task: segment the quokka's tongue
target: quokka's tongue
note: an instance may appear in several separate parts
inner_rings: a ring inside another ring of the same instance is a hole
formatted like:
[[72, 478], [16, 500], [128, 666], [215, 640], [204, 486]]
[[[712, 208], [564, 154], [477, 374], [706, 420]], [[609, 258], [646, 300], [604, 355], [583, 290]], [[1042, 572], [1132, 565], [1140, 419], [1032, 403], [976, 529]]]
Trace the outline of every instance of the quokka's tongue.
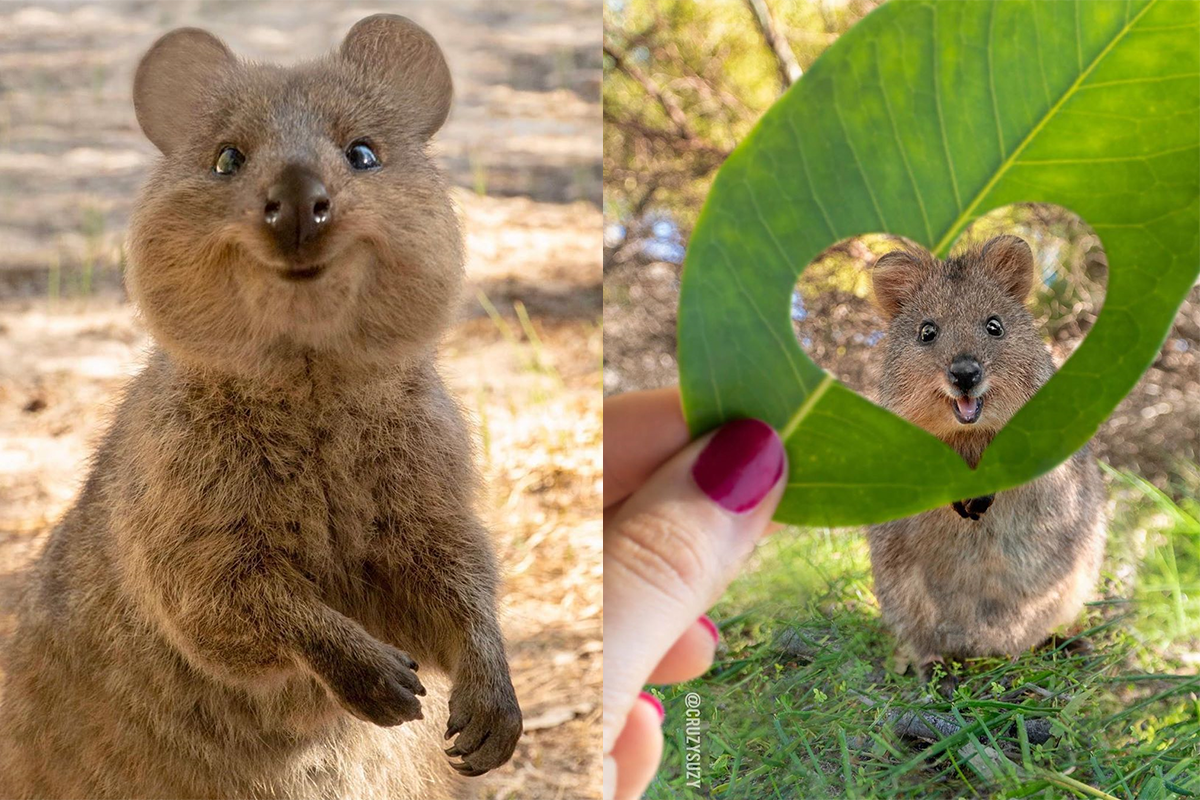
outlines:
[[977, 414], [979, 401], [975, 398], [967, 396], [961, 396], [956, 399], [957, 409], [961, 417], [965, 420], [973, 420]]

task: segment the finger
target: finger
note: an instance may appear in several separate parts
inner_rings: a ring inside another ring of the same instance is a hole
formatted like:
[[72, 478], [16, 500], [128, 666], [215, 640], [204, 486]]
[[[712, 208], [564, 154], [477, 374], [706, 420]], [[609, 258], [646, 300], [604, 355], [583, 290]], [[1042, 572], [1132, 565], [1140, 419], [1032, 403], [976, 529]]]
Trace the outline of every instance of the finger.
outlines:
[[465, 763], [452, 763], [451, 766], [457, 772], [465, 777], [478, 777], [489, 771], [487, 767], [477, 767], [469, 765]]
[[674, 643], [648, 677], [647, 683], [656, 684], [675, 683], [693, 679], [707, 672], [713, 662], [719, 638], [718, 627], [707, 616], [703, 616], [686, 629], [683, 635]]
[[459, 734], [452, 747], [445, 750], [446, 754], [451, 757], [460, 756], [471, 753], [478, 749], [489, 735], [490, 731], [485, 724], [479, 723], [468, 726]]
[[663, 389], [617, 395], [604, 402], [604, 433], [606, 444], [604, 455], [604, 508], [618, 503], [637, 490], [658, 467], [687, 444], [691, 437], [684, 421], [677, 386]]
[[425, 697], [425, 686], [421, 686], [421, 681], [411, 669], [405, 669], [402, 667], [391, 674], [396, 682], [411, 692], [421, 697]]
[[514, 750], [519, 733], [511, 733], [505, 736], [494, 731], [477, 750], [468, 756], [465, 760], [477, 769], [489, 770], [506, 762]]
[[490, 740], [491, 732], [489, 731], [483, 734], [482, 738], [470, 742], [471, 746], [469, 750], [457, 744], [450, 748], [443, 750], [447, 756], [452, 758], [469, 756], [477, 752], [486, 742]]
[[783, 490], [786, 460], [781, 440], [770, 427], [756, 420], [738, 420], [688, 446], [658, 469], [605, 526], [604, 549], [605, 617], [604, 630], [606, 653], [604, 692], [604, 751], [609, 752], [638, 692], [669, 649], [722, 592], [766, 529]]
[[402, 686], [416, 695], [421, 696], [426, 696], [426, 691], [416, 674], [409, 668], [405, 667], [401, 660], [397, 659], [399, 669], [394, 670], [393, 678]]
[[[374, 704], [375, 711], [367, 717], [368, 721], [387, 727], [423, 718], [420, 702], [410, 691], [393, 679], [388, 678], [380, 687], [387, 692], [389, 696], [377, 699]], [[364, 717], [356, 712], [356, 716]]]
[[653, 778], [660, 762], [663, 748], [662, 729], [663, 716], [661, 703], [650, 695], [644, 693], [635, 703], [628, 716], [628, 721], [611, 754], [616, 764], [616, 789], [614, 795], [615, 800], [635, 800], [641, 797]]
[[447, 723], [447, 729], [444, 735], [444, 739], [448, 740], [463, 730], [469, 724], [471, 717], [464, 713], [458, 715], [452, 714]]

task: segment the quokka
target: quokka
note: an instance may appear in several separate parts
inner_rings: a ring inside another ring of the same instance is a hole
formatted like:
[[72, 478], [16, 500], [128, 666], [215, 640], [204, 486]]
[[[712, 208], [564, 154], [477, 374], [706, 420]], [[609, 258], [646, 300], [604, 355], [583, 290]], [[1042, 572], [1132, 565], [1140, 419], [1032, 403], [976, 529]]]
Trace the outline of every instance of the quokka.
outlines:
[[7, 662], [0, 719], [0, 797], [144, 797], [431, 798], [448, 796], [462, 784], [453, 772], [477, 776], [508, 761], [523, 728], [496, 616], [497, 570], [487, 533], [473, 512], [477, 482], [465, 422], [435, 370], [435, 344], [453, 316], [463, 275], [462, 238], [446, 187], [426, 148], [451, 108], [451, 78], [440, 49], [428, 33], [402, 16], [376, 15], [355, 24], [335, 53], [291, 68], [245, 63], [204, 30], [179, 29], [158, 40], [135, 73], [134, 103], [141, 128], [162, 153], [137, 202], [129, 238], [128, 287], [157, 345], [127, 390], [79, 497], [32, 568]]
[[[930, 664], [947, 657], [1017, 654], [1045, 640], [1056, 627], [1076, 620], [1097, 579], [1105, 545], [1104, 492], [1096, 462], [1086, 447], [1050, 473], [1017, 488], [870, 528], [868, 534], [875, 588], [885, 622], [899, 639], [899, 664], [914, 663], [922, 675]], [[1031, 249], [1020, 237], [1002, 235], [962, 255], [941, 261], [924, 252], [901, 250], [882, 255], [872, 273], [876, 302], [888, 321], [880, 392], [881, 404], [944, 440], [974, 466], [995, 434], [1052, 375], [1055, 367], [1025, 305], [1034, 275]]]

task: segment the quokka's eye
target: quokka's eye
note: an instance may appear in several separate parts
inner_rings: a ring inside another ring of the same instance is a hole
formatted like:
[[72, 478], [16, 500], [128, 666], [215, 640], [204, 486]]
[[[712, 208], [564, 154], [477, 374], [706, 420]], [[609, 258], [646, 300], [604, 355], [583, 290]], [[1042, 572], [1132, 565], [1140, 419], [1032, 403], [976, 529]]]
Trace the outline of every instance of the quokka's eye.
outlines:
[[919, 342], [923, 344], [927, 344], [931, 343], [936, 339], [939, 332], [938, 326], [935, 323], [926, 321], [922, 324], [919, 330], [918, 335]]
[[346, 158], [353, 169], [360, 171], [374, 170], [380, 167], [381, 163], [375, 152], [367, 142], [360, 140], [351, 144], [346, 151]]
[[993, 316], [988, 318], [985, 324], [985, 331], [991, 336], [997, 338], [1004, 336], [1004, 328], [1000, 318]]
[[221, 150], [212, 168], [214, 173], [224, 176], [231, 176], [237, 173], [246, 160], [245, 156], [241, 151], [234, 147], [230, 146], [225, 146]]

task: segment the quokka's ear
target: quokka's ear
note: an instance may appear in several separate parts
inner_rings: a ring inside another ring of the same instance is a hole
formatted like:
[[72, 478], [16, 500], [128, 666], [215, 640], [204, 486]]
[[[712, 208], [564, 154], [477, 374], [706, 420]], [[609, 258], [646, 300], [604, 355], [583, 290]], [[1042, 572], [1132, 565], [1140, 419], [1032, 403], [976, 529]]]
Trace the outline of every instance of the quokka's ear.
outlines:
[[919, 283], [929, 270], [932, 264], [931, 257], [927, 254], [906, 249], [886, 253], [877, 260], [871, 271], [871, 277], [875, 303], [888, 320], [894, 318], [911, 299]]
[[164, 154], [169, 154], [185, 141], [217, 77], [223, 72], [236, 66], [236, 59], [224, 43], [208, 32], [197, 28], [181, 28], [170, 32], [158, 39], [141, 60], [135, 74], [133, 96], [135, 112], [140, 126], [149, 140]]
[[1013, 235], [1001, 235], [990, 240], [982, 247], [981, 260], [988, 273], [993, 276], [1008, 293], [1023, 303], [1031, 292], [1034, 272], [1033, 255], [1030, 246], [1022, 239]]
[[452, 95], [452, 82], [450, 72], [440, 47], [427, 31], [407, 18], [392, 14], [375, 14], [356, 23], [341, 44], [340, 53], [343, 58], [379, 80], [387, 82], [406, 107], [404, 117], [410, 120], [423, 137], [428, 138], [442, 126], [450, 110]]

